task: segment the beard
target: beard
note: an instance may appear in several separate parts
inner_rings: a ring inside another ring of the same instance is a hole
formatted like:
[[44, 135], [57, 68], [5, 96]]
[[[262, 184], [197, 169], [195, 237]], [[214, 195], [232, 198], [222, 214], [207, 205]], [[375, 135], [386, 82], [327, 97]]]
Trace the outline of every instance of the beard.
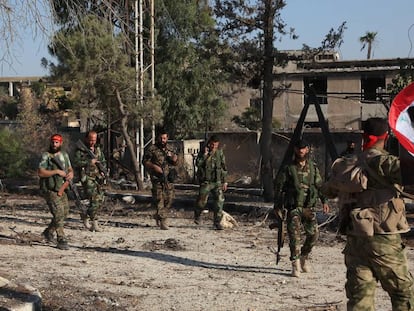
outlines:
[[53, 154], [57, 153], [61, 151], [61, 147], [59, 146], [60, 147], [56, 147], [50, 146], [49, 149], [49, 153]]
[[167, 143], [164, 143], [160, 141], [158, 143], [159, 148], [163, 148], [162, 149], [166, 147], [167, 145]]

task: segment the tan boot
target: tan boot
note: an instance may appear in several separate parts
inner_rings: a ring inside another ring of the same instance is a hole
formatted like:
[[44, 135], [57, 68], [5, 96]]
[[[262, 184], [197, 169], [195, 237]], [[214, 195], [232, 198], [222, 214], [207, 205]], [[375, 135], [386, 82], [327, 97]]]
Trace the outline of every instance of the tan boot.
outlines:
[[309, 264], [309, 260], [305, 257], [301, 257], [300, 260], [300, 267], [301, 265], [302, 272], [307, 273], [311, 272], [311, 268]]
[[97, 220], [93, 220], [90, 230], [90, 231], [95, 232], [100, 232], [102, 231], [101, 228], [100, 228]]
[[84, 226], [86, 229], [90, 230], [91, 226], [89, 220], [89, 216], [85, 213], [81, 213], [80, 216]]
[[91, 225], [88, 218], [84, 218], [86, 219], [83, 219], [83, 224], [85, 228], [89, 230], [91, 229]]
[[169, 229], [166, 219], [161, 219], [160, 221], [160, 225], [159, 225], [161, 230], [167, 230]]
[[294, 277], [300, 277], [300, 261], [297, 259], [292, 261], [292, 274], [290, 274]]

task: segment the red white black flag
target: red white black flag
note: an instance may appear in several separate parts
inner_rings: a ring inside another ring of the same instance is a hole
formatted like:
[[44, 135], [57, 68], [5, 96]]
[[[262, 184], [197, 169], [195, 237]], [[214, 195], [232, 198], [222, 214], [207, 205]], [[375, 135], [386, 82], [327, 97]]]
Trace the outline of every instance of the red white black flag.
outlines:
[[389, 112], [388, 121], [391, 129], [401, 145], [406, 150], [414, 157], [414, 83], [412, 83], [400, 91], [393, 101]]

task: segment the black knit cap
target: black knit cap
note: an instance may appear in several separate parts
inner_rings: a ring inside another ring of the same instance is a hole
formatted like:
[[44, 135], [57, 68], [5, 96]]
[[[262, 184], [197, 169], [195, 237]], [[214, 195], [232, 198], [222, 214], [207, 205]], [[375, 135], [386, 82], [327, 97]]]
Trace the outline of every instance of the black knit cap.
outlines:
[[294, 147], [299, 148], [297, 149], [301, 149], [307, 147], [309, 147], [310, 146], [308, 142], [306, 140], [302, 139], [301, 139], [295, 143]]
[[373, 117], [366, 120], [363, 124], [363, 129], [364, 133], [369, 135], [380, 136], [384, 134], [388, 131], [388, 124], [386, 119], [381, 118], [377, 117]]
[[208, 141], [211, 142], [215, 143], [213, 142], [219, 142], [220, 141], [217, 135], [212, 135], [209, 139]]

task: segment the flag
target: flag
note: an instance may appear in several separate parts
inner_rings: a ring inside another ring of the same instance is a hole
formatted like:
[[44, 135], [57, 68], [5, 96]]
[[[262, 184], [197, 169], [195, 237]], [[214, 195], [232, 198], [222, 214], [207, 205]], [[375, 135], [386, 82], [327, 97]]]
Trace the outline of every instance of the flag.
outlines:
[[388, 120], [389, 125], [399, 142], [402, 146], [407, 151], [414, 157], [414, 87], [414, 83], [412, 83], [400, 91], [397, 95], [393, 101], [389, 111]]

